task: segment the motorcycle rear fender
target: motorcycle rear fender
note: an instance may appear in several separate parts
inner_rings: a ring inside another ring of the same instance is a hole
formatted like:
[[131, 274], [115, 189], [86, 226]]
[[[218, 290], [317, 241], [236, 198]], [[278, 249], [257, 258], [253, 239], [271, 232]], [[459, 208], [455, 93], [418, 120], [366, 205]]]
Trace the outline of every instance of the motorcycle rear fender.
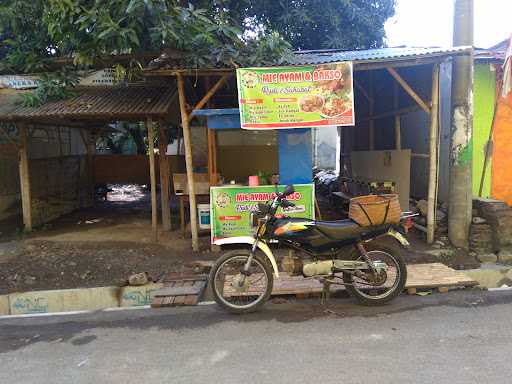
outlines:
[[[249, 244], [251, 247], [254, 243], [255, 239], [250, 236], [240, 236], [238, 237], [233, 237], [229, 238], [221, 239], [214, 241], [214, 244], [220, 246], [227, 244]], [[280, 277], [279, 276], [278, 268], [276, 260], [272, 252], [268, 246], [264, 241], [260, 240], [257, 245], [260, 250], [266, 255], [270, 262], [273, 268], [276, 278]]]
[[394, 229], [389, 229], [389, 231], [385, 234], [392, 237], [396, 239], [402, 246], [407, 247], [411, 244], [409, 242], [406, 238], [406, 237], [396, 230]]

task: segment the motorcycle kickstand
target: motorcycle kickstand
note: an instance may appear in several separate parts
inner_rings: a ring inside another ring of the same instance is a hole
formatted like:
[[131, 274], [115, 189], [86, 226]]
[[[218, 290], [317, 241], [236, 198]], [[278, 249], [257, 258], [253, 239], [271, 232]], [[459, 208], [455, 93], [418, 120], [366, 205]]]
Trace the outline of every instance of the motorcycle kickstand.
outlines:
[[321, 305], [326, 305], [331, 293], [330, 290], [331, 282], [328, 281], [324, 279], [323, 282], [323, 288], [321, 296]]

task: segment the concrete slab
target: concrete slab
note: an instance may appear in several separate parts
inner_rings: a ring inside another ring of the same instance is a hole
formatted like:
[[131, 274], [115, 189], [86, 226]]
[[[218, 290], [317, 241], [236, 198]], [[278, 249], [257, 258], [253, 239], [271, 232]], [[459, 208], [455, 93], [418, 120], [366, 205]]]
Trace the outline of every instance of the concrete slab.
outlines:
[[162, 283], [153, 283], [140, 286], [131, 286], [121, 287], [120, 298], [119, 306], [123, 307], [142, 306], [146, 305], [150, 305], [156, 291], [157, 291], [165, 285]]
[[480, 287], [485, 288], [498, 288], [504, 286], [502, 285], [512, 286], [512, 268], [500, 267], [493, 267], [488, 266], [479, 269], [467, 270], [463, 271], [464, 274], [477, 281], [478, 281]]

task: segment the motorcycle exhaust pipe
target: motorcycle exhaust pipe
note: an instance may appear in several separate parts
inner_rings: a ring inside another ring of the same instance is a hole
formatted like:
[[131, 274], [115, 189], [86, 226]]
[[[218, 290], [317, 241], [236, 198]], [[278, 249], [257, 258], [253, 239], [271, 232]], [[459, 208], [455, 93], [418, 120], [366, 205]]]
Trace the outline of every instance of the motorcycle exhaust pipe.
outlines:
[[318, 261], [310, 263], [305, 264], [302, 269], [302, 272], [305, 277], [310, 277], [322, 275], [330, 275], [334, 267], [334, 263], [331, 259], [326, 261]]

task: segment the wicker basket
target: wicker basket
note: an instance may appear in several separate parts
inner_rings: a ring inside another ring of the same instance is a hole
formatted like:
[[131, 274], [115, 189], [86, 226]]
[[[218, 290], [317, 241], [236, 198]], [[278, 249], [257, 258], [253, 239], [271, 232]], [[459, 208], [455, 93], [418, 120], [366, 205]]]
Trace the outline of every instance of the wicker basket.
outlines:
[[371, 195], [358, 197], [350, 199], [349, 213], [349, 217], [361, 226], [366, 226], [381, 225], [386, 223], [395, 224], [400, 222], [401, 210], [397, 194], [388, 194], [386, 195]]

